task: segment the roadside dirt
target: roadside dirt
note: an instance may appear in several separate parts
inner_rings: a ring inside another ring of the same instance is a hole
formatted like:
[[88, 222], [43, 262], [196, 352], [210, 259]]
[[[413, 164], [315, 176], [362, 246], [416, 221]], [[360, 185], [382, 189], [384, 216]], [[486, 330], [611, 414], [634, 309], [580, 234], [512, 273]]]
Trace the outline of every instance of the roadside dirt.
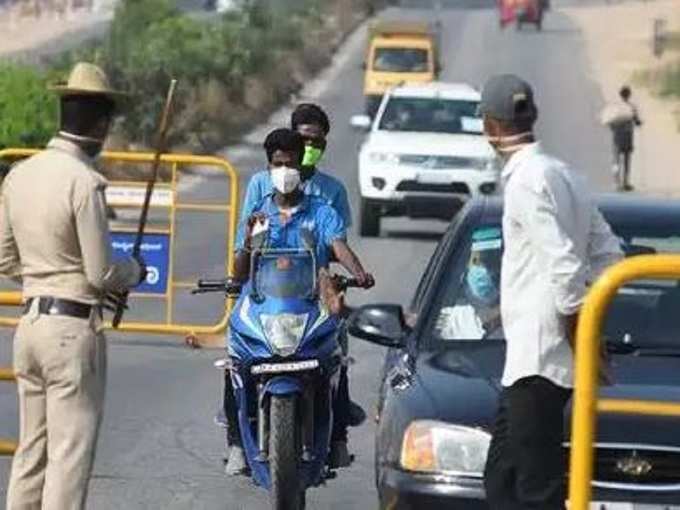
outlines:
[[0, 31], [3, 35], [0, 41], [0, 57], [8, 57], [46, 47], [56, 41], [67, 43], [69, 38], [80, 40], [83, 33], [88, 32], [91, 27], [106, 21], [112, 17], [112, 8], [87, 10], [79, 9], [70, 13], [47, 13], [37, 16], [27, 12], [22, 12], [17, 6], [0, 8]]
[[[616, 99], [619, 88], [624, 84], [633, 84], [633, 101], [638, 105], [644, 124], [636, 134], [636, 150], [633, 157], [632, 182], [635, 188], [642, 193], [663, 196], [680, 196], [680, 133], [675, 115], [680, 111], [680, 103], [656, 98], [644, 87], [635, 85], [633, 78], [636, 73], [663, 65], [679, 55], [668, 52], [661, 58], [654, 57], [652, 50], [653, 23], [656, 18], [665, 19], [669, 30], [680, 31], [680, 0], [657, 0], [640, 2], [610, 3], [597, 6], [569, 7], [564, 10], [581, 30], [585, 40], [590, 61], [591, 78], [600, 85], [605, 103]], [[599, 118], [599, 111], [593, 111], [593, 115]]]

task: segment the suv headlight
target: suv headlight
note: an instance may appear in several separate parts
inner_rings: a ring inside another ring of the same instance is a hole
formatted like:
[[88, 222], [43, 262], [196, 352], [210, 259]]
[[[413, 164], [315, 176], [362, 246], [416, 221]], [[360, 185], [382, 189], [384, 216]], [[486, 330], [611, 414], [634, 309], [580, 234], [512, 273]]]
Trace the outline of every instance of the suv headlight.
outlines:
[[495, 172], [499, 170], [498, 162], [496, 158], [478, 158], [474, 160], [474, 168], [481, 171], [491, 172]]
[[482, 430], [429, 420], [411, 422], [405, 433], [402, 444], [400, 463], [403, 468], [410, 471], [429, 473], [451, 473], [470, 476], [482, 476], [491, 439], [491, 435]]
[[394, 153], [378, 152], [371, 152], [368, 154], [369, 162], [377, 164], [392, 164], [397, 165], [400, 161], [399, 155]]
[[501, 165], [499, 160], [497, 159], [499, 158], [489, 158], [491, 159], [484, 160], [485, 164], [483, 170], [490, 172], [494, 172], [499, 173], [501, 169]]
[[308, 318], [307, 314], [279, 314], [273, 315], [261, 314], [260, 320], [264, 333], [272, 349], [278, 354], [282, 356], [289, 356], [295, 353], [302, 339]]

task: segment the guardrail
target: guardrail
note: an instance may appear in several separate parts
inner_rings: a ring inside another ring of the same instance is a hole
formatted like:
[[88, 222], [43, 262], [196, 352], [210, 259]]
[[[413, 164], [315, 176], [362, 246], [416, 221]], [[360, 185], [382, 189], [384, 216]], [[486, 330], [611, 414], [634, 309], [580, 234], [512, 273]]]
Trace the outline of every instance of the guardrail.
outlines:
[[608, 307], [620, 288], [627, 282], [641, 278], [680, 279], [680, 255], [647, 255], [632, 257], [619, 263], [607, 270], [591, 289], [583, 305], [577, 330], [575, 364], [575, 385], [573, 405], [569, 487], [569, 510], [588, 510], [592, 496], [592, 486], [594, 454], [593, 447], [596, 431], [596, 416], [598, 412], [668, 416], [680, 416], [680, 403], [664, 401], [651, 401], [599, 398], [597, 394], [600, 357], [599, 352], [600, 338], [604, 317]]
[[[14, 441], [6, 439], [0, 439], [0, 456], [9, 456], [13, 455], [16, 449], [16, 444]], [[12, 370], [7, 368], [0, 368], [0, 381], [9, 382], [15, 381], [15, 377]]]
[[[226, 329], [232, 302], [226, 301], [224, 312], [217, 324], [209, 325], [174, 323], [175, 290], [193, 287], [194, 282], [178, 281], [174, 279], [173, 255], [175, 250], [176, 232], [176, 217], [178, 211], [189, 212], [220, 213], [225, 215], [225, 225], [226, 247], [225, 275], [229, 273], [233, 263], [234, 243], [237, 225], [238, 203], [238, 176], [235, 169], [228, 160], [210, 156], [199, 156], [184, 154], [162, 154], [161, 163], [171, 166], [171, 182], [158, 187], [170, 193], [171, 200], [154, 207], [169, 209], [169, 228], [165, 230], [154, 230], [153, 233], [169, 235], [170, 255], [167, 291], [159, 297], [166, 299], [166, 315], [164, 323], [140, 322], [122, 322], [117, 331], [150, 334], [196, 336], [201, 335], [215, 335], [223, 333]], [[185, 166], [217, 168], [225, 174], [228, 181], [229, 191], [226, 203], [180, 202], [177, 197], [178, 174]], [[153, 153], [103, 152], [102, 159], [106, 162], [152, 164], [154, 157]], [[36, 149], [0, 149], [0, 159], [13, 160], [25, 158], [40, 151]], [[21, 294], [14, 292], [0, 292], [0, 306], [17, 306], [21, 304]], [[15, 327], [19, 321], [16, 317], [0, 317], [0, 326]], [[144, 182], [110, 181], [112, 185], [144, 187]], [[127, 207], [140, 207], [133, 204]], [[105, 325], [110, 328], [110, 322]]]

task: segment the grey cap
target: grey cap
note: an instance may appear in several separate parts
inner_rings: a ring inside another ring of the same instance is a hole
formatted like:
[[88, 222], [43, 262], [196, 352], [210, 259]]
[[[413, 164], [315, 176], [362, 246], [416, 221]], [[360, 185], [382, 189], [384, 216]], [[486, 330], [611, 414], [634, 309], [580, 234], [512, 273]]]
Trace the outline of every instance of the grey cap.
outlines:
[[510, 74], [502, 74], [491, 77], [486, 83], [482, 92], [480, 108], [480, 113], [501, 121], [512, 121], [536, 118], [537, 110], [534, 100], [534, 94], [530, 85], [525, 81], [517, 76]]

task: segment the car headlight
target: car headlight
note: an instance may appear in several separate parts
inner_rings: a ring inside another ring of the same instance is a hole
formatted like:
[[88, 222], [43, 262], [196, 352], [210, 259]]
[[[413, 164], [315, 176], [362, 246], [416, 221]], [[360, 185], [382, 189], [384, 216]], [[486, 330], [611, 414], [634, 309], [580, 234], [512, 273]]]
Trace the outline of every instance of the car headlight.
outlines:
[[282, 356], [288, 356], [293, 354], [297, 349], [302, 339], [308, 318], [307, 314], [279, 314], [273, 315], [261, 314], [260, 320], [265, 335], [272, 349], [278, 354]]
[[411, 422], [404, 435], [400, 461], [402, 468], [411, 471], [429, 473], [450, 473], [471, 476], [482, 476], [491, 439], [490, 433], [477, 429], [428, 420]]
[[368, 156], [370, 162], [378, 164], [392, 164], [397, 165], [400, 161], [399, 155], [394, 153], [374, 152], [370, 152]]

